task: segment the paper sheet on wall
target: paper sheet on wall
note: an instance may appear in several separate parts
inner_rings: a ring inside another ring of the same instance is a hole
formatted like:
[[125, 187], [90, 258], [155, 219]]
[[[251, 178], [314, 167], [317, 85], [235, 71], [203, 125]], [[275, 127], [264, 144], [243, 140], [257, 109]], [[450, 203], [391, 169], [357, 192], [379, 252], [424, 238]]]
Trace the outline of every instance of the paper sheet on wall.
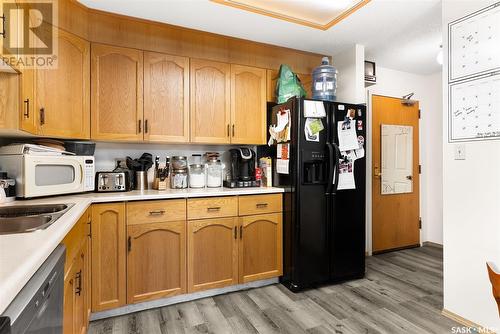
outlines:
[[360, 148], [357, 137], [356, 132], [355, 123], [352, 119], [348, 121], [342, 121], [337, 123], [339, 143], [339, 149], [342, 151], [346, 151], [358, 149]]
[[323, 101], [318, 101], [304, 100], [304, 117], [307, 118], [322, 118], [326, 117], [326, 112]]

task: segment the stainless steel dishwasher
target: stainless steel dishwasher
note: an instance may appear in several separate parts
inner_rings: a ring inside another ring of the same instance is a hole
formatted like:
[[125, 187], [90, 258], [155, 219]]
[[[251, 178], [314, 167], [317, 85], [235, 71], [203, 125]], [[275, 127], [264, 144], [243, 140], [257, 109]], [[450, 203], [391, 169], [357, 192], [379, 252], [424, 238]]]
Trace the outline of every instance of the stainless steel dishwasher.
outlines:
[[63, 313], [64, 277], [65, 246], [59, 245], [36, 272], [11, 303], [2, 315], [10, 318], [11, 326], [11, 334], [62, 334]]

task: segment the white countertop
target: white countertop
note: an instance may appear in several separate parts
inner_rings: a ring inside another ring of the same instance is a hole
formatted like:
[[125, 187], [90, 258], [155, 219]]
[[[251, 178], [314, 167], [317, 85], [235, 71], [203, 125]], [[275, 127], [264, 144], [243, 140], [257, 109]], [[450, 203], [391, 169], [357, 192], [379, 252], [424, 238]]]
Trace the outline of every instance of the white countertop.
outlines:
[[16, 201], [5, 205], [52, 204], [73, 203], [75, 205], [47, 229], [29, 233], [0, 235], [0, 314], [2, 314], [10, 303], [66, 235], [89, 206], [94, 203], [163, 199], [226, 196], [279, 193], [283, 192], [282, 188], [245, 188], [239, 189], [217, 188], [174, 190], [170, 189], [163, 191], [150, 190], [142, 191], [133, 191], [121, 193], [90, 193], [46, 198], [40, 199]]

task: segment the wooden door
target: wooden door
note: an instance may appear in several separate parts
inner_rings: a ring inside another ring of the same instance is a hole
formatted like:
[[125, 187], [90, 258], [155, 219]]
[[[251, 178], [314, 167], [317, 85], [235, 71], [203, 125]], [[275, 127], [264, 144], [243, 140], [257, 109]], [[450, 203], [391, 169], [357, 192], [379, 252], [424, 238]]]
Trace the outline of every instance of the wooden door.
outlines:
[[133, 141], [139, 141], [143, 139], [143, 52], [139, 50], [92, 43], [91, 55], [91, 139]]
[[[372, 229], [373, 253], [419, 245], [420, 240], [419, 221], [419, 115], [419, 107], [418, 102], [412, 105], [406, 105], [402, 103], [401, 99], [381, 96], [372, 96], [373, 123], [372, 127], [373, 151], [372, 171], [373, 176], [372, 197]], [[413, 130], [412, 163], [412, 192], [383, 194], [382, 179], [382, 152], [381, 148], [382, 138], [381, 133], [383, 125], [411, 126]]]
[[190, 68], [190, 102], [191, 142], [200, 143], [230, 143], [230, 66], [229, 64], [196, 59], [191, 59]]
[[189, 58], [150, 52], [145, 52], [144, 59], [144, 139], [150, 141], [154, 141], [184, 143], [189, 142]]
[[246, 283], [252, 281], [282, 276], [282, 213], [267, 214], [243, 217], [239, 218], [240, 222], [239, 265], [239, 283]]
[[107, 203], [105, 204], [97, 204], [92, 206], [92, 246], [91, 250], [92, 262], [92, 268], [91, 272], [92, 280], [92, 311], [95, 312], [118, 307], [125, 305], [126, 301], [126, 237], [125, 214], [125, 203]]
[[213, 218], [215, 219], [197, 220], [188, 221], [188, 293], [215, 288], [238, 284], [238, 251], [237, 228], [237, 218]]
[[186, 222], [181, 220], [176, 222], [148, 223], [127, 226], [128, 240], [127, 275], [127, 296], [128, 304], [186, 293]]
[[39, 113], [39, 135], [67, 138], [90, 139], [90, 43], [59, 28], [58, 33], [58, 69], [36, 69], [35, 74], [34, 86], [35, 104], [35, 112]]
[[86, 312], [85, 317], [85, 323], [87, 327], [90, 319], [91, 309], [91, 275], [92, 261], [91, 257], [92, 255], [91, 251], [92, 243], [91, 227], [92, 215], [92, 211], [90, 207], [85, 214], [85, 216], [87, 223], [87, 227], [86, 231], [87, 235], [85, 245], [85, 258], [86, 260], [84, 265], [85, 285], [84, 283], [85, 291], [84, 293], [85, 297], [85, 308]]
[[266, 144], [266, 132], [267, 124], [266, 117], [267, 113], [266, 104], [266, 70], [259, 68], [231, 64], [231, 143], [236, 144]]

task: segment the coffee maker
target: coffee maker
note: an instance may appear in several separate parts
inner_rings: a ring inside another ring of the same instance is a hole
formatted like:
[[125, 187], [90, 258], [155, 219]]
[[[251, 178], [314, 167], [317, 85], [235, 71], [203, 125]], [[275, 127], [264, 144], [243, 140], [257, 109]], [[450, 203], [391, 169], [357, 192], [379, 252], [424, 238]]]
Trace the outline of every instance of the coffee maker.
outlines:
[[255, 173], [256, 153], [251, 149], [244, 147], [236, 149], [232, 149], [229, 151], [230, 157], [230, 162], [229, 179], [224, 182], [225, 187], [233, 188], [256, 187], [260, 187], [260, 180], [255, 180]]

